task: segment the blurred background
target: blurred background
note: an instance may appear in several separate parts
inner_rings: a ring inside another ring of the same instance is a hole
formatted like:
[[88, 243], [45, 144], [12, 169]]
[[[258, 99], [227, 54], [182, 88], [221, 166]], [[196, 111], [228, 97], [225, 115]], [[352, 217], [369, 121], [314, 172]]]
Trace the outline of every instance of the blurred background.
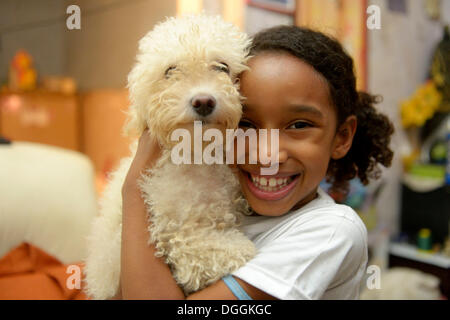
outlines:
[[[359, 89], [383, 96], [383, 102], [376, 106], [396, 125], [391, 147], [395, 152], [392, 168], [382, 168], [381, 178], [365, 186], [352, 180], [350, 195], [331, 194], [336, 201], [352, 206], [364, 221], [369, 232], [370, 265], [380, 269], [381, 282], [376, 281], [377, 272], [369, 271], [361, 286], [363, 299], [441, 299], [450, 296], [450, 243], [449, 239], [450, 189], [449, 149], [450, 117], [450, 0], [98, 0], [94, 1], [34, 0], [0, 0], [0, 299], [85, 299], [79, 288], [68, 289], [66, 267], [70, 264], [80, 265], [87, 251], [84, 242], [92, 219], [98, 212], [97, 201], [105, 185], [108, 173], [117, 165], [120, 158], [128, 155], [130, 139], [123, 136], [121, 131], [128, 105], [127, 75], [133, 65], [139, 40], [157, 23], [169, 16], [203, 12], [221, 16], [251, 35], [262, 29], [281, 24], [308, 26], [336, 37], [354, 58]], [[53, 287], [55, 278], [59, 288]]]

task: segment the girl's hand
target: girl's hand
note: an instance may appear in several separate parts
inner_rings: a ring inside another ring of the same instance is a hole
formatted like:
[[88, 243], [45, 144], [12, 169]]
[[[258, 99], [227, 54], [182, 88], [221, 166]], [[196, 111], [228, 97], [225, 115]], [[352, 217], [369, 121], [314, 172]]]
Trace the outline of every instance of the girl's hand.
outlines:
[[137, 181], [141, 175], [144, 170], [150, 168], [154, 165], [161, 155], [161, 148], [159, 144], [155, 138], [151, 136], [147, 128], [142, 134], [139, 140], [137, 150], [124, 182], [122, 189], [122, 196], [126, 195], [130, 189], [135, 190], [138, 188]]

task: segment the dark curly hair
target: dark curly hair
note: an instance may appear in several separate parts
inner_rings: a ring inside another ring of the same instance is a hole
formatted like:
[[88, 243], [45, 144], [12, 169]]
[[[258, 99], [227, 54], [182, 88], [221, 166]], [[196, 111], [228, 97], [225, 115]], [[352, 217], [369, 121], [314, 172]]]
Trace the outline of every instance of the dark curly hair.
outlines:
[[374, 104], [380, 102], [381, 98], [367, 93], [357, 91], [353, 60], [345, 51], [338, 41], [322, 33], [304, 27], [290, 26], [279, 26], [261, 31], [253, 37], [250, 55], [256, 55], [263, 52], [286, 52], [300, 59], [310, 65], [327, 80], [332, 101], [337, 111], [338, 124], [337, 128], [351, 115], [356, 115], [358, 124], [351, 149], [343, 158], [337, 160], [331, 159], [327, 170], [327, 182], [331, 183], [331, 190], [337, 192], [348, 193], [348, 180], [358, 177], [364, 185], [369, 184], [369, 178], [377, 179], [380, 175], [379, 163], [386, 167], [390, 166], [393, 157], [393, 153], [389, 146], [391, 136], [395, 130], [389, 119], [374, 108]]

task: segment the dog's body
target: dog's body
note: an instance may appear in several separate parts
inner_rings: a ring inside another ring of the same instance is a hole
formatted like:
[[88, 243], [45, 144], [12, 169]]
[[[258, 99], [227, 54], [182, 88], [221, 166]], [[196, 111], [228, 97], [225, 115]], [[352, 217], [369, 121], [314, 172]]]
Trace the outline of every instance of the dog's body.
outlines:
[[[150, 236], [149, 243], [154, 243], [157, 250], [157, 256], [164, 256], [172, 271], [173, 276], [186, 294], [199, 290], [237, 269], [251, 259], [255, 253], [254, 245], [238, 229], [239, 217], [248, 210], [240, 192], [239, 182], [229, 167], [224, 164], [174, 164], [171, 158], [171, 150], [177, 142], [172, 141], [171, 135], [175, 129], [190, 127], [194, 121], [199, 120], [211, 127], [226, 128], [236, 128], [241, 115], [240, 97], [235, 79], [237, 75], [245, 69], [249, 39], [233, 26], [224, 22], [220, 18], [201, 15], [176, 19], [171, 18], [157, 26], [140, 41], [138, 61], [129, 76], [129, 83], [131, 103], [129, 128], [140, 134], [145, 127], [157, 138], [163, 149], [162, 155], [154, 167], [147, 171], [140, 182], [143, 197], [149, 210]], [[122, 207], [121, 189], [135, 153], [123, 160], [112, 176], [101, 200], [101, 214], [94, 222], [88, 245], [89, 249], [85, 270], [88, 295], [96, 299], [106, 299], [114, 296], [118, 289], [120, 277], [120, 266]]]

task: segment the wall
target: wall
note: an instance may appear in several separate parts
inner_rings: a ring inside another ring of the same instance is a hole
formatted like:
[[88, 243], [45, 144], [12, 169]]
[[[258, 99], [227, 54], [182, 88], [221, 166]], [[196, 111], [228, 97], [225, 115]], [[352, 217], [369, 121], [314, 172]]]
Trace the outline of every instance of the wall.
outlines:
[[[82, 12], [82, 21], [81, 30], [66, 31], [66, 49], [67, 63], [66, 68], [68, 75], [72, 76], [78, 81], [80, 89], [111, 88], [120, 88], [126, 85], [127, 75], [131, 69], [137, 52], [138, 42], [156, 23], [162, 20], [167, 16], [173, 16], [176, 12], [176, 1], [134, 0], [99, 0], [95, 1], [80, 0], [66, 2], [79, 5]], [[105, 8], [100, 10], [97, 8]]]
[[[76, 79], [81, 89], [110, 88], [120, 88], [126, 86], [126, 77], [132, 66], [137, 50], [138, 40], [158, 22], [162, 20], [167, 16], [173, 16], [176, 12], [176, 1], [134, 0], [99, 0], [93, 1], [81, 0], [77, 1], [43, 0], [0, 0], [0, 83], [7, 82], [9, 63], [18, 48], [26, 49], [33, 57], [39, 75], [69, 75]], [[81, 12], [81, 30], [68, 30], [66, 26], [66, 7], [71, 4], [76, 4], [80, 6]]]
[[399, 184], [402, 172], [401, 161], [401, 153], [409, 151], [408, 142], [402, 130], [399, 115], [399, 102], [412, 94], [416, 88], [426, 79], [429, 69], [433, 50], [442, 37], [442, 23], [450, 24], [450, 0], [442, 0], [442, 15], [440, 21], [429, 20], [424, 9], [424, 1], [407, 0], [407, 14], [389, 12], [386, 0], [370, 0], [369, 3], [381, 6], [381, 29], [368, 31], [369, 46], [368, 50], [369, 92], [383, 95], [384, 101], [379, 106], [380, 110], [388, 115], [396, 127], [396, 132], [391, 145], [395, 151], [395, 156], [393, 167], [385, 171], [384, 178], [388, 183], [380, 196], [378, 211], [383, 224], [388, 230], [394, 231], [398, 230], [398, 224], [400, 204], [400, 193]]
[[250, 6], [246, 6], [245, 11], [245, 31], [251, 36], [264, 29], [279, 25], [294, 25], [294, 17], [287, 15], [275, 12], [270, 11], [255, 7]]
[[34, 59], [36, 68], [38, 72], [44, 72], [47, 74], [64, 74], [66, 61], [64, 42], [64, 36], [65, 22], [63, 18], [65, 11], [64, 1], [46, 0], [0, 0], [0, 83], [6, 82], [8, 76], [9, 64], [16, 51], [21, 48], [29, 52]]

